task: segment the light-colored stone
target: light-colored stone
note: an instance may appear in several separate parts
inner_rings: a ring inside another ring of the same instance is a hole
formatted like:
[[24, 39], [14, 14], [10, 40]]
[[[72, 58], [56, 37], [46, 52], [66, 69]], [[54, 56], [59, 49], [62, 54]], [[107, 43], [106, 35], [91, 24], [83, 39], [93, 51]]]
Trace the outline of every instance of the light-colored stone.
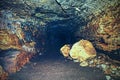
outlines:
[[70, 55], [73, 59], [77, 59], [81, 62], [94, 57], [96, 56], [96, 51], [91, 42], [87, 40], [81, 40], [77, 42], [72, 46], [72, 47], [70, 51]]
[[106, 76], [106, 79], [109, 80], [112, 78], [110, 76]]
[[79, 62], [79, 60], [72, 60], [75, 62]]
[[63, 46], [60, 50], [64, 57], [68, 57], [69, 55], [70, 49], [70, 45], [67, 45], [67, 44]]
[[86, 61], [84, 61], [80, 63], [81, 64], [79, 65], [83, 67], [88, 66], [88, 62]]

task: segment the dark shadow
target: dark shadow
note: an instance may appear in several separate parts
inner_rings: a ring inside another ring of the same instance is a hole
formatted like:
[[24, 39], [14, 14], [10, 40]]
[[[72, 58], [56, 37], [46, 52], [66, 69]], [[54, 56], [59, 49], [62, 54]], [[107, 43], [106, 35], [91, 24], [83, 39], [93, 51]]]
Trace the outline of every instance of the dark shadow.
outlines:
[[73, 21], [71, 24], [69, 20], [65, 20], [67, 21], [57, 21], [49, 23], [47, 27], [47, 45], [46, 43], [47, 46], [46, 47], [47, 53], [45, 54], [50, 55], [48, 54], [52, 55], [51, 54], [56, 56], [59, 55], [60, 55], [60, 49], [63, 45], [68, 44], [73, 44], [75, 42], [74, 33], [76, 29], [74, 25], [71, 25], [75, 22]]

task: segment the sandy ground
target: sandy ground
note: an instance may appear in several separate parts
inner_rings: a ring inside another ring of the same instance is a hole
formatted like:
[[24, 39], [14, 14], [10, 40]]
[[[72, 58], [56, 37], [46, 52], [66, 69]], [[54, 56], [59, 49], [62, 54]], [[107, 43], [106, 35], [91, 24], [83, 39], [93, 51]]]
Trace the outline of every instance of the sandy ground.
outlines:
[[74, 63], [74, 62], [69, 60], [65, 60], [62, 56], [57, 57], [55, 56], [50, 57], [46, 56], [37, 56], [39, 57], [35, 57], [31, 59], [30, 63], [26, 64], [21, 70], [14, 74], [12, 74], [10, 75], [8, 80], [106, 80], [105, 76], [101, 70], [96, 68], [82, 67], [79, 66], [79, 63]]

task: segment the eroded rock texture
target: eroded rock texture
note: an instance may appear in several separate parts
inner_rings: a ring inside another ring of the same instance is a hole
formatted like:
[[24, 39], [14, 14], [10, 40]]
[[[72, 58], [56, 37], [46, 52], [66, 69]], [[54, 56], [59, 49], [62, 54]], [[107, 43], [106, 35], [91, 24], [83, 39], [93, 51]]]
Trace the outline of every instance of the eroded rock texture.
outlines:
[[63, 48], [62, 46], [60, 50], [64, 57], [68, 57], [69, 55], [70, 49], [70, 45], [67, 44], [63, 46]]
[[0, 49], [5, 50], [12, 48], [15, 49], [20, 49], [21, 47], [21, 46], [19, 42], [19, 40], [17, 36], [13, 34], [8, 34], [10, 33], [6, 30], [0, 30]]
[[1, 61], [3, 63], [1, 63], [3, 67], [5, 70], [6, 71], [9, 73], [15, 73], [15, 72], [20, 70], [25, 64], [29, 62], [30, 58], [34, 55], [32, 52], [27, 53], [29, 52], [14, 50], [6, 50], [8, 51], [3, 51], [1, 57], [0, 55]]
[[[59, 25], [61, 25], [66, 26], [64, 25], [70, 26], [71, 29], [74, 29], [72, 28], [73, 26], [75, 30], [73, 30], [72, 35], [76, 30], [76, 28], [80, 27], [80, 30], [78, 30], [77, 36], [90, 40], [94, 40], [93, 43], [95, 43], [96, 47], [102, 50], [109, 51], [119, 49], [120, 40], [119, 35], [119, 12], [120, 7], [119, 4], [120, 4], [119, 0], [94, 0], [96, 1], [92, 0], [58, 0], [11, 0], [13, 1], [7, 0], [1, 0], [1, 5], [0, 10], [1, 8], [1, 13], [4, 14], [1, 18], [1, 20], [4, 20], [3, 22], [1, 21], [1, 27], [7, 26], [8, 23], [12, 24], [11, 23], [14, 21], [18, 21], [22, 23], [23, 26], [20, 27], [25, 28], [24, 31], [25, 35], [28, 35], [26, 39], [26, 40], [31, 41], [35, 41], [35, 39], [38, 39], [38, 37], [41, 33], [37, 30], [41, 30], [43, 28], [44, 30], [49, 29], [48, 27], [52, 27], [53, 26], [49, 25], [50, 22], [59, 21], [63, 21], [65, 20], [69, 22], [70, 21], [70, 24], [64, 24], [60, 23]], [[45, 31], [42, 31], [44, 37], [44, 35]], [[44, 40], [41, 44], [45, 43]], [[31, 27], [29, 28], [27, 30], [27, 27]], [[2, 24], [4, 21], [4, 25]], [[37, 40], [36, 41], [38, 43], [39, 43]], [[69, 20], [72, 20], [72, 23], [71, 21]], [[27, 26], [26, 24], [27, 22]]]
[[79, 30], [81, 31], [76, 34], [81, 37], [92, 41], [96, 46], [96, 48], [106, 51], [110, 51], [120, 49], [120, 24], [119, 20], [120, 22], [120, 17], [119, 12], [120, 14], [120, 8], [119, 4], [117, 5], [108, 7], [106, 10], [107, 11], [104, 11], [93, 19], [86, 25], [88, 26], [86, 26]]
[[80, 62], [86, 61], [88, 59], [94, 58], [96, 55], [96, 51], [91, 42], [87, 40], [81, 40], [73, 44], [73, 45], [70, 50], [70, 45], [64, 45], [60, 50], [64, 57], [70, 57], [74, 60], [78, 60]]
[[1, 65], [0, 66], [0, 80], [7, 80], [8, 74], [9, 73], [6, 73], [3, 69]]
[[76, 59], [80, 61], [81, 62], [91, 58], [94, 58], [96, 55], [96, 51], [93, 46], [92, 43], [86, 40], [81, 40], [79, 41], [74, 44], [73, 45], [70, 51], [70, 56], [74, 59]]

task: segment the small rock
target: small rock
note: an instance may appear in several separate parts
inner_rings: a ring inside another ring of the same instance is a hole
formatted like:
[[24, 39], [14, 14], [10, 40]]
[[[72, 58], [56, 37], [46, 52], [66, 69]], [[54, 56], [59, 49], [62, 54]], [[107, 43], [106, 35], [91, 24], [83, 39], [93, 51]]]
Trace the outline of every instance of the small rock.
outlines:
[[104, 69], [107, 67], [105, 66], [107, 65], [103, 64], [100, 66]]
[[106, 76], [106, 79], [109, 80], [112, 78], [110, 76]]
[[93, 64], [94, 61], [92, 59], [89, 63], [89, 64]]
[[115, 71], [112, 71], [112, 74], [115, 74]]
[[120, 72], [116, 72], [116, 75], [119, 76], [120, 76]]
[[104, 70], [105, 74], [111, 74], [111, 70], [107, 68], [107, 69]]
[[88, 66], [88, 62], [86, 61], [84, 61], [80, 63], [81, 64], [79, 65], [83, 67]]
[[38, 64], [37, 63], [33, 63], [34, 66]]
[[115, 65], [111, 65], [111, 69], [113, 70], [117, 70], [117, 67]]
[[100, 65], [95, 66], [98, 68], [100, 68]]
[[63, 48], [62, 46], [60, 50], [64, 57], [69, 57], [70, 47], [71, 46], [67, 44], [63, 46]]
[[80, 62], [77, 60], [72, 60], [75, 62]]

